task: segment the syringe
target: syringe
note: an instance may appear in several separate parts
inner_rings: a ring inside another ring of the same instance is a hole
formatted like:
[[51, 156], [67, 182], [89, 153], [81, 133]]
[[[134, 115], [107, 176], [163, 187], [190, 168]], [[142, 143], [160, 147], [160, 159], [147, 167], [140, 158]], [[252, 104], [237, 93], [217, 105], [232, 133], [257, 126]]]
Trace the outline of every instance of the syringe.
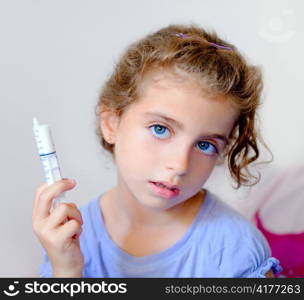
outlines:
[[[34, 134], [44, 173], [45, 179], [48, 185], [53, 183], [58, 180], [62, 179], [61, 173], [57, 156], [51, 132], [49, 125], [43, 124], [39, 124], [37, 119], [33, 117], [33, 128]], [[56, 204], [64, 200], [64, 193], [58, 197], [54, 199], [52, 204], [52, 208], [54, 208]]]

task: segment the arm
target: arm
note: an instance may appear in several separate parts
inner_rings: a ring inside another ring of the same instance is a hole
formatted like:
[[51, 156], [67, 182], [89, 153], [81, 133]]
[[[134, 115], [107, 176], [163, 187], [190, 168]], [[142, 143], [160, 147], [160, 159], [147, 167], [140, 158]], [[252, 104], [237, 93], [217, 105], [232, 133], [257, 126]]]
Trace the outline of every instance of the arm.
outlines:
[[266, 278], [274, 278], [274, 275], [272, 269], [271, 269], [266, 273], [265, 274]]

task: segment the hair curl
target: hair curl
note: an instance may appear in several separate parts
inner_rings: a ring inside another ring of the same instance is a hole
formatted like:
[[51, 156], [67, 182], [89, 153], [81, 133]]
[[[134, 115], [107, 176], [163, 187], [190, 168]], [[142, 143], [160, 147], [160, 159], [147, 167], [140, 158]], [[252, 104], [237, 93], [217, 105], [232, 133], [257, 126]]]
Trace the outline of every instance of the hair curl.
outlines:
[[[248, 165], [257, 160], [259, 156], [258, 139], [256, 125], [256, 111], [259, 105], [263, 86], [262, 75], [259, 67], [248, 64], [245, 59], [234, 46], [220, 38], [214, 30], [207, 31], [195, 24], [189, 25], [170, 25], [131, 44], [121, 56], [112, 73], [102, 88], [99, 99], [95, 109], [96, 119], [96, 132], [103, 148], [111, 153], [114, 158], [114, 145], [108, 143], [103, 137], [100, 127], [100, 113], [106, 108], [116, 112], [120, 117], [125, 109], [139, 97], [139, 88], [145, 74], [151, 69], [160, 67], [181, 70], [200, 79], [204, 90], [208, 87], [208, 91], [215, 94], [225, 94], [236, 105], [240, 113], [231, 131], [228, 144], [223, 155], [227, 160], [231, 176], [237, 183], [236, 190], [242, 185], [249, 186], [256, 184], [260, 179], [260, 173], [257, 178], [249, 172]], [[214, 43], [232, 48], [230, 50], [216, 47], [209, 43]], [[262, 143], [270, 152], [260, 136], [259, 137]], [[182, 33], [186, 35], [182, 37], [177, 33]], [[257, 180], [250, 184], [252, 178]]]

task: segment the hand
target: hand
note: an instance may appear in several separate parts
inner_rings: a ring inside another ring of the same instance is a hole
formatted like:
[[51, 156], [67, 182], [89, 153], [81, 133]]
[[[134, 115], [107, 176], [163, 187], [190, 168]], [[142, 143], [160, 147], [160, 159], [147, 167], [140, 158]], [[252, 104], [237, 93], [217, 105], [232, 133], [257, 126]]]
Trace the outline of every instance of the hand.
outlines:
[[82, 231], [82, 227], [83, 221], [80, 212], [74, 203], [58, 203], [51, 213], [52, 200], [57, 197], [65, 191], [69, 190], [75, 187], [76, 183], [66, 179], [62, 179], [50, 185], [44, 183], [37, 188], [34, 203], [32, 219], [33, 230], [46, 252], [51, 263], [53, 271], [53, 277], [82, 277], [82, 272], [84, 260], [80, 247], [79, 237]]

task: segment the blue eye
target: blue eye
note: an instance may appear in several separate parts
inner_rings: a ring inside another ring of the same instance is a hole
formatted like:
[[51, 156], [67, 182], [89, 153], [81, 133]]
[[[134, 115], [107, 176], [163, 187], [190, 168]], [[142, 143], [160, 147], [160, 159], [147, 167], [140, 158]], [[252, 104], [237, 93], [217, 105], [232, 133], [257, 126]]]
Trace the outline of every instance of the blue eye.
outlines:
[[199, 149], [203, 151], [204, 153], [208, 155], [212, 155], [216, 153], [218, 153], [218, 151], [216, 147], [212, 144], [208, 142], [204, 141], [200, 142], [197, 144], [202, 146], [199, 146]]
[[168, 131], [168, 128], [165, 127], [159, 124], [157, 124], [150, 126], [151, 127], [148, 127], [152, 129], [152, 133], [158, 137], [161, 138], [165, 138], [168, 136], [164, 136], [164, 132]]
[[[158, 138], [163, 139], [168, 138], [168, 136], [170, 133], [167, 127], [163, 126], [159, 124], [155, 124], [148, 127], [152, 130], [152, 134]], [[211, 156], [217, 153], [218, 153], [218, 151], [216, 147], [212, 144], [206, 141], [202, 141], [197, 144], [199, 149], [204, 153]]]

